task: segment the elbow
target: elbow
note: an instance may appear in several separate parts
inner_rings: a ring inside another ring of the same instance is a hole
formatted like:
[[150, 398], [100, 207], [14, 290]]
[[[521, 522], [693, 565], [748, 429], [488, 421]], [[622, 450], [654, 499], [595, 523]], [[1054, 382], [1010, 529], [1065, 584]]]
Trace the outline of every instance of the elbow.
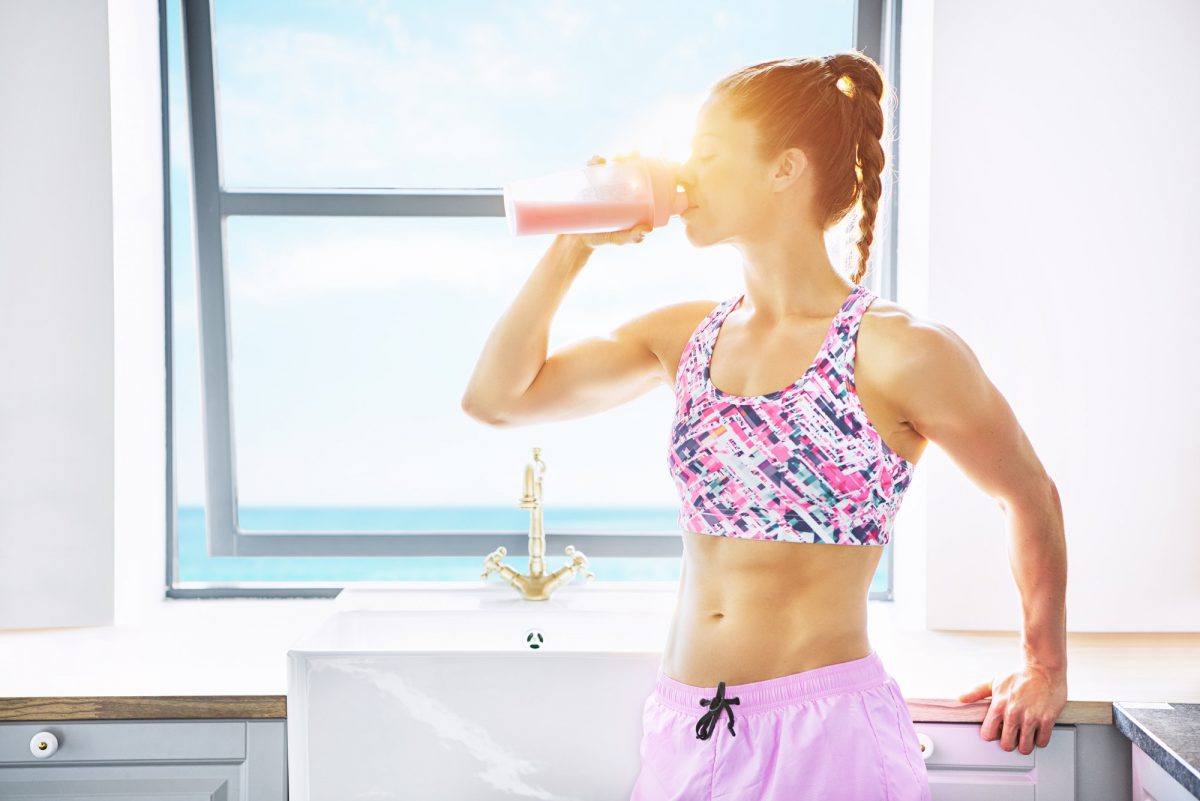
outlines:
[[492, 413], [488, 410], [481, 408], [468, 396], [464, 395], [460, 402], [460, 405], [463, 412], [473, 419], [486, 425], [498, 428], [504, 426], [504, 422], [499, 415]]
[[1027, 505], [1038, 507], [1045, 505], [1061, 508], [1061, 501], [1057, 486], [1053, 480], [1046, 476], [1036, 490], [1030, 489], [1010, 498], [996, 495], [995, 499], [1002, 511], [1007, 512], [1015, 507], [1019, 508]]
[[1057, 486], [1053, 480], [1047, 475], [1044, 480], [1043, 490], [1045, 496], [1049, 501], [1051, 505], [1058, 505], [1060, 500]]

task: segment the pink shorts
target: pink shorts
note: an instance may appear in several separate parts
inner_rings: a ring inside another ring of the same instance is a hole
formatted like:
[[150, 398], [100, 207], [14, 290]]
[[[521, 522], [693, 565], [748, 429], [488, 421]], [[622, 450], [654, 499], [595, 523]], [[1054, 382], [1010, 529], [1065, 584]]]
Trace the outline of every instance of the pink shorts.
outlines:
[[694, 687], [658, 673], [655, 689], [644, 704], [640, 770], [629, 801], [693, 801], [714, 799], [770, 801], [828, 799], [843, 801], [930, 801], [928, 778], [918, 737], [897, 682], [887, 673], [874, 649], [867, 657], [746, 684]]

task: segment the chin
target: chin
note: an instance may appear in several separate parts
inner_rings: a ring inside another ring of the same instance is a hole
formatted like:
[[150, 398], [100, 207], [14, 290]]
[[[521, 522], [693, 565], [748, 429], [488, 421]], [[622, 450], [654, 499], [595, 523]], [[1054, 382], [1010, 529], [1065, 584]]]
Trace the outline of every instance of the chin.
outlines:
[[684, 220], [684, 233], [687, 239], [694, 245], [699, 246], [710, 245], [715, 243], [706, 227], [698, 224], [694, 219], [690, 220]]

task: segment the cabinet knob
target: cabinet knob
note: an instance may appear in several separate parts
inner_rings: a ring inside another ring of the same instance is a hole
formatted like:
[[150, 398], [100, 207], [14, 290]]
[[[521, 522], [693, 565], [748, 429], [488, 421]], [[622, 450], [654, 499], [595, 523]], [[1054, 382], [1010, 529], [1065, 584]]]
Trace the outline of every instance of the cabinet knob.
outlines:
[[918, 732], [918, 738], [920, 745], [923, 760], [929, 760], [934, 750], [933, 740], [926, 734], [922, 732]]
[[53, 755], [58, 749], [59, 745], [58, 738], [51, 732], [45, 730], [34, 735], [30, 743], [30, 750], [34, 757], [41, 758], [47, 758]]

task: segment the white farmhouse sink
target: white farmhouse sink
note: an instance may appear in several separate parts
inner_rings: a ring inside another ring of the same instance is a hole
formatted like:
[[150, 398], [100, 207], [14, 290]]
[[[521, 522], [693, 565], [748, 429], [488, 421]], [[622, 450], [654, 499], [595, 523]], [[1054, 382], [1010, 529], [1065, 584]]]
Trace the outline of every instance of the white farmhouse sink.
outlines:
[[653, 686], [675, 599], [673, 592], [569, 586], [545, 602], [524, 601], [508, 584], [482, 588], [343, 592], [337, 601], [342, 608], [289, 649], [287, 707], [289, 798], [293, 801], [355, 801], [359, 799], [627, 799], [638, 771], [642, 707]]

